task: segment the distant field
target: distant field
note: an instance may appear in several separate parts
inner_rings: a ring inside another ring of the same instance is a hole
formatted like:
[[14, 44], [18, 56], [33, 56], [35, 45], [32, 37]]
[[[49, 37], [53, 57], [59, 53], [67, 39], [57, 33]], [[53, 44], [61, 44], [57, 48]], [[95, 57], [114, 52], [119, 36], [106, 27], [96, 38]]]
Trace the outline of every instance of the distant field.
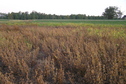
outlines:
[[19, 22], [17, 23], [27, 22], [40, 23], [61, 23], [59, 24], [66, 23], [77, 23], [90, 24], [103, 24], [116, 25], [126, 25], [126, 20], [84, 20], [70, 19], [42, 19], [40, 20], [0, 20], [0, 23], [6, 23], [11, 22], [9, 23]]
[[45, 20], [0, 20], [0, 84], [126, 84], [126, 20], [49, 20]]
[[121, 27], [125, 28], [126, 26], [126, 20], [83, 20], [69, 19], [43, 19], [39, 20], [0, 20], [0, 24], [15, 25], [27, 25], [27, 26], [32, 24], [32, 25], [36, 26], [34, 25], [38, 26], [49, 27], [65, 27], [63, 26], [70, 27], [88, 27], [86, 26], [91, 27], [93, 26], [98, 27]]
[[117, 24], [126, 25], [126, 20], [83, 20], [69, 19], [65, 20], [67, 19], [54, 19], [50, 20], [52, 19], [47, 20], [49, 19], [45, 19], [43, 20], [35, 20], [32, 22], [43, 22], [56, 23], [54, 22], [59, 23], [85, 23], [98, 24]]

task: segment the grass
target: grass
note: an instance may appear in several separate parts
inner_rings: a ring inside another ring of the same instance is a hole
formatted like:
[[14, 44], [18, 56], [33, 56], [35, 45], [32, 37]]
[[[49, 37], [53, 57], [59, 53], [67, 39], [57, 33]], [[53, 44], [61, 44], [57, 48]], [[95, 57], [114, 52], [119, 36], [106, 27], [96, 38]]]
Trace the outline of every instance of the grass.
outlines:
[[27, 22], [21, 21], [4, 21], [6, 22], [1, 22], [0, 27], [0, 84], [125, 84], [126, 82], [126, 26], [121, 24], [117, 25], [113, 25], [114, 23], [110, 25], [106, 24], [82, 23], [64, 23], [54, 22], [49, 23], [43, 22], [25, 21]]
[[[97, 21], [93, 21], [91, 22], [90, 20], [89, 22], [87, 21], [83, 22], [82, 20], [80, 23], [74, 23], [74, 20], [73, 22], [69, 22], [69, 19], [68, 22], [64, 22], [64, 20], [62, 21], [63, 20], [56, 22], [58, 20], [51, 20], [50, 22], [46, 22], [46, 20], [42, 20], [44, 21], [42, 23], [41, 20], [35, 21], [37, 20], [29, 20], [25, 21], [17, 20], [19, 21], [15, 20], [11, 21], [12, 20], [9, 21], [1, 21], [1, 24], [0, 25], [4, 24], [12, 26], [14, 25], [19, 26], [26, 26], [24, 27], [28, 26], [29, 28], [29, 26], [34, 27], [38, 26], [41, 27], [51, 27], [49, 28], [54, 27], [52, 28], [56, 27], [54, 28], [60, 28], [58, 27], [63, 28], [65, 27], [70, 28], [85, 27], [89, 27], [102, 28], [106, 28], [104, 27], [109, 28], [126, 28], [126, 25], [124, 23], [126, 21], [122, 21], [123, 23], [120, 23], [120, 20], [119, 22], [117, 21], [113, 22], [109, 21], [113, 24], [107, 24], [110, 22], [104, 21], [98, 21], [96, 25], [96, 23], [93, 23]], [[118, 24], [115, 23], [118, 22]], [[47, 21], [49, 21], [48, 19]]]
[[20, 24], [25, 23], [26, 23], [30, 22], [31, 24], [31, 22], [34, 23], [41, 25], [42, 24], [46, 24], [46, 25], [50, 23], [57, 24], [68, 24], [66, 23], [70, 24], [69, 23], [79, 24], [77, 23], [82, 24], [100, 24], [104, 25], [102, 24], [107, 25], [125, 25], [126, 26], [125, 22], [126, 24], [126, 20], [93, 20], [79, 19], [80, 20], [76, 19], [41, 19], [39, 20], [0, 20], [0, 23], [8, 23], [13, 24], [13, 23], [17, 24], [15, 23], [19, 24], [22, 23]]

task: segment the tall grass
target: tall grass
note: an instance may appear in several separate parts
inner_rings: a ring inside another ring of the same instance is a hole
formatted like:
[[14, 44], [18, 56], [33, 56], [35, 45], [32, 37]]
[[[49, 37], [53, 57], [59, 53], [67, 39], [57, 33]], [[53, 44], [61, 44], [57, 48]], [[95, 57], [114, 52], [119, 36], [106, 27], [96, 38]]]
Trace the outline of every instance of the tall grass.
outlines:
[[34, 25], [34, 27], [31, 23], [31, 25], [23, 25], [25, 26], [17, 25], [1, 25], [0, 28], [0, 84], [125, 84], [126, 82], [126, 28], [122, 27], [111, 27], [91, 25], [83, 26], [78, 26], [72, 25], [68, 27], [69, 26], [47, 27], [42, 27]]

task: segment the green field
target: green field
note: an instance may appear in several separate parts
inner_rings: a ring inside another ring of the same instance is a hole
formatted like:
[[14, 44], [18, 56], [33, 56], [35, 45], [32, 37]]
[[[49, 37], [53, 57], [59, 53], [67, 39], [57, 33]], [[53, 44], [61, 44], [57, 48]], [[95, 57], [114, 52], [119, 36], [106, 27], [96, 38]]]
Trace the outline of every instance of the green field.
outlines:
[[0, 20], [0, 23], [9, 23], [7, 22], [14, 23], [12, 22], [18, 23], [27, 22], [40, 23], [60, 23], [58, 24], [67, 23], [77, 23], [90, 24], [103, 24], [116, 25], [126, 25], [126, 20], [84, 20], [70, 19], [42, 19], [40, 20]]
[[126, 20], [70, 20], [46, 19], [44, 20], [0, 20], [0, 84], [126, 84]]
[[50, 20], [46, 19], [44, 20], [35, 20], [32, 22], [42, 22], [53, 23], [57, 22], [55, 23], [85, 23], [98, 24], [117, 24], [126, 25], [125, 22], [126, 24], [126, 20], [83, 20], [69, 19], [63, 19], [65, 20], [61, 19], [51, 19], [53, 20], [49, 19]]
[[91, 26], [96, 27], [121, 27], [125, 28], [126, 26], [126, 20], [83, 20], [69, 19], [45, 19], [41, 20], [0, 20], [0, 24], [15, 25], [32, 25], [30, 24], [34, 25], [39, 26], [43, 27], [41, 26], [46, 27], [65, 27], [63, 26], [70, 27], [87, 27], [85, 26], [89, 27], [93, 27]]

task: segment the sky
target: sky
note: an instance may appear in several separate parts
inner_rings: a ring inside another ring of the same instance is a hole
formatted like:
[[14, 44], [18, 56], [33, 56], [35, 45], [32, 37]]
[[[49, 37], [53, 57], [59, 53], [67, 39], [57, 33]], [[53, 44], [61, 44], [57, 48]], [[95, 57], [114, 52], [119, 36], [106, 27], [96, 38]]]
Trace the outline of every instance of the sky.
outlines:
[[21, 11], [22, 12], [26, 12], [26, 11], [30, 13], [30, 12], [35, 11], [48, 14], [65, 15], [77, 14], [81, 14], [92, 15], [98, 16], [102, 15], [102, 13], [106, 10], [104, 9], [110, 6], [115, 6], [119, 7], [119, 9], [124, 13], [122, 14], [126, 15], [126, 0], [0, 0], [0, 12], [5, 13], [13, 12], [17, 12]]

